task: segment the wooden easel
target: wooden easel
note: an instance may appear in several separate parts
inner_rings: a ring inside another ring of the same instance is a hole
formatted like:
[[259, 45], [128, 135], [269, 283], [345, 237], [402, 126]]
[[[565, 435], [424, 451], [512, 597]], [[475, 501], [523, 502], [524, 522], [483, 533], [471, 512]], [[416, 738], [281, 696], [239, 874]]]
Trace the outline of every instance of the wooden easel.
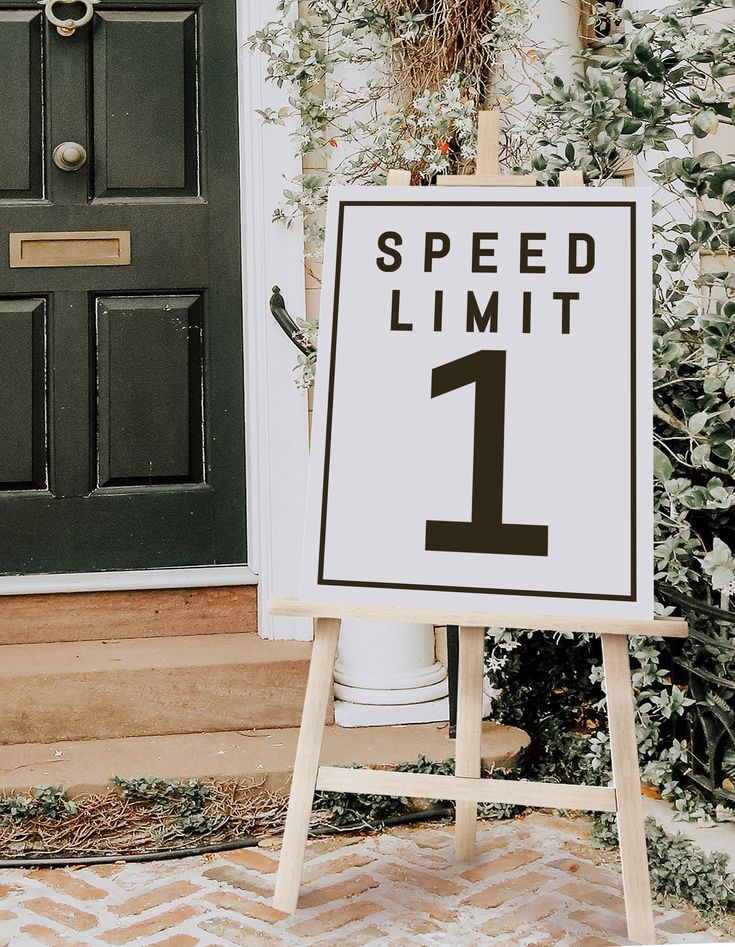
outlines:
[[[687, 637], [687, 622], [679, 618], [647, 620], [588, 618], [371, 606], [340, 603], [313, 603], [278, 597], [268, 603], [269, 614], [315, 619], [315, 633], [274, 898], [275, 908], [289, 914], [296, 910], [315, 790], [455, 800], [456, 806], [455, 848], [458, 860], [474, 858], [478, 802], [613, 812], [617, 814], [628, 936], [642, 945], [655, 943], [642, 805], [627, 638], [632, 635]], [[342, 619], [459, 625], [458, 705], [454, 776], [391, 772], [319, 765], [327, 709], [331, 691], [340, 625]], [[482, 709], [484, 662], [484, 630], [487, 626], [601, 634], [607, 696], [613, 779], [610, 787], [482, 779]], [[533, 176], [511, 177], [498, 175], [499, 134], [497, 112], [479, 113], [477, 175], [444, 176], [437, 181], [443, 185], [536, 185]], [[388, 185], [410, 184], [409, 171], [390, 171]], [[562, 172], [562, 185], [583, 185], [581, 171]]]

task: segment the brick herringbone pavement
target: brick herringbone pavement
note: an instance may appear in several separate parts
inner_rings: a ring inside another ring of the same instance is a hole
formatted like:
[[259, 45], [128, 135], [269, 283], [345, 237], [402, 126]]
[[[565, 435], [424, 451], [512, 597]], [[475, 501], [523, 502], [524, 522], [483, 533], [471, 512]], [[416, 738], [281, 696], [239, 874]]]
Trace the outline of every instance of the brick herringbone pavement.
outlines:
[[[319, 944], [328, 947], [430, 945], [484, 945], [602, 947], [626, 943], [619, 871], [615, 862], [589, 845], [585, 820], [571, 821], [537, 813], [518, 821], [483, 824], [479, 834], [479, 856], [474, 863], [457, 863], [453, 855], [453, 830], [447, 826], [403, 828], [382, 835], [323, 839], [310, 842], [299, 911], [286, 918], [270, 906], [278, 854], [258, 849], [165, 862], [35, 871], [0, 870], [0, 946], [105, 947], [112, 945], [149, 945], [159, 947], [210, 947]], [[692, 913], [662, 908], [657, 913], [657, 927], [661, 943], [726, 942]]]

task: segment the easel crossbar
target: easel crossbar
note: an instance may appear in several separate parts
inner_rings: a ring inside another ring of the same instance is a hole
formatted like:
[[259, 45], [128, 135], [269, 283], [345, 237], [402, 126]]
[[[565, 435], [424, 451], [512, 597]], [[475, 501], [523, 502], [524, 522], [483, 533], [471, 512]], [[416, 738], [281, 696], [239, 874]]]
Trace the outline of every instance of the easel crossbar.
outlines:
[[422, 798], [433, 798], [459, 801], [509, 804], [537, 807], [612, 812], [617, 811], [615, 788], [522, 781], [472, 778], [454, 776], [323, 766], [318, 771], [316, 788], [323, 791], [365, 793]]

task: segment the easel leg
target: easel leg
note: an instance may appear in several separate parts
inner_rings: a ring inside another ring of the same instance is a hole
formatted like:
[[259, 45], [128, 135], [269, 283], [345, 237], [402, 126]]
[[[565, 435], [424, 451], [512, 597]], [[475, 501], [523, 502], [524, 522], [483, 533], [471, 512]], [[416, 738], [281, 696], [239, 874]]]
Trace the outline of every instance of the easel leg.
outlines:
[[[483, 677], [484, 663], [484, 628], [470, 627], [461, 627], [459, 631], [459, 662], [458, 675], [457, 732], [455, 748], [455, 776], [481, 778]], [[457, 858], [461, 860], [473, 859], [475, 852], [477, 809], [477, 802], [458, 801], [456, 805], [455, 849]]]
[[608, 718], [611, 745], [613, 780], [617, 803], [617, 819], [628, 933], [630, 939], [641, 944], [655, 944], [655, 937], [646, 845], [633, 705], [633, 697], [628, 650], [628, 637], [624, 635], [602, 634], [602, 650], [607, 692]]
[[340, 626], [340, 621], [335, 619], [317, 619], [294, 768], [288, 809], [275, 889], [274, 908], [289, 914], [296, 910], [317, 776], [328, 702], [331, 691], [333, 672]]

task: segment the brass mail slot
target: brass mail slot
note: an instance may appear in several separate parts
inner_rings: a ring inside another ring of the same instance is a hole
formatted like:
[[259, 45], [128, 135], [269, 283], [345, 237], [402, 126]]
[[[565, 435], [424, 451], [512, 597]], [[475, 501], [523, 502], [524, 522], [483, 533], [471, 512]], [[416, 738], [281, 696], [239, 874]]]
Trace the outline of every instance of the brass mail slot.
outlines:
[[29, 267], [119, 266], [131, 264], [131, 231], [88, 231], [84, 232], [43, 232], [10, 234], [10, 268]]

